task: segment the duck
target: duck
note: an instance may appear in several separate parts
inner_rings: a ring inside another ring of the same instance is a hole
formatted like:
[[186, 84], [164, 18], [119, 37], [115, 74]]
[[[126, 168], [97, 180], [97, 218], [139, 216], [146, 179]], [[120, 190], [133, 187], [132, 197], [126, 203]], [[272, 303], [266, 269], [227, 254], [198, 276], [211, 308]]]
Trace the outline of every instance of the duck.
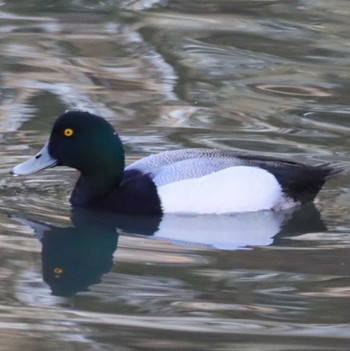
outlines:
[[123, 144], [118, 134], [110, 123], [98, 115], [83, 110], [69, 110], [58, 117], [54, 123], [49, 140], [35, 156], [14, 167], [10, 172], [14, 175], [26, 176], [48, 168], [59, 166], [69, 166], [81, 172], [70, 197], [72, 207], [82, 207], [122, 214], [162, 215], [166, 213], [213, 214], [227, 214], [268, 210], [275, 211], [287, 209], [313, 201], [325, 182], [343, 171], [341, 166], [328, 163], [309, 165], [276, 157], [255, 155], [205, 148], [195, 148], [166, 151], [144, 157], [125, 167], [125, 154]]

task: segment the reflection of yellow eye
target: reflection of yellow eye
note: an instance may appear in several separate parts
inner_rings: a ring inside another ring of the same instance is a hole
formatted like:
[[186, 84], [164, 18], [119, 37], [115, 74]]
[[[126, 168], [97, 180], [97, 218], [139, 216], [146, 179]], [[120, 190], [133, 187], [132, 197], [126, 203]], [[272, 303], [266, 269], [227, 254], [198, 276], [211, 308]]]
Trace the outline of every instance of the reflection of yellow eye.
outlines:
[[63, 269], [59, 267], [55, 267], [57, 268], [54, 268], [54, 273], [57, 274], [61, 274], [63, 271]]
[[66, 128], [64, 131], [64, 135], [67, 137], [71, 137], [74, 133], [73, 129], [69, 128]]

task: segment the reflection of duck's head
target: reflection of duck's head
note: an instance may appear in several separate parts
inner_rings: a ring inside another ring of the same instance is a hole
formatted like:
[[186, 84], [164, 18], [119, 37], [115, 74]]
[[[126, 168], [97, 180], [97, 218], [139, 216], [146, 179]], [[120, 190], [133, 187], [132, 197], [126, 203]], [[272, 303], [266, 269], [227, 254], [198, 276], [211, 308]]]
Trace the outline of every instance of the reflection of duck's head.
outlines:
[[43, 277], [45, 282], [50, 285], [53, 294], [61, 296], [69, 296], [73, 295], [77, 292], [87, 290], [88, 286], [99, 282], [102, 275], [109, 272], [113, 264], [113, 254], [117, 246], [117, 236], [115, 232], [107, 232], [97, 228], [55, 228], [51, 227], [51, 231], [42, 237], [42, 255]]
[[15, 220], [33, 229], [36, 237], [42, 243], [42, 256], [43, 279], [51, 288], [53, 294], [60, 296], [71, 296], [78, 292], [87, 290], [90, 285], [100, 282], [102, 275], [108, 273], [112, 266], [118, 242], [118, 229], [141, 235], [151, 235], [157, 230], [161, 216], [142, 216], [112, 215], [107, 213], [80, 208], [75, 208], [72, 212], [72, 226], [66, 227], [59, 227], [17, 217]]
[[35, 157], [13, 168], [12, 173], [19, 175], [30, 174], [45, 168], [63, 165], [75, 168], [82, 173], [73, 191], [71, 201], [74, 206], [93, 207], [116, 213], [139, 214], [181, 213], [218, 214], [244, 212], [253, 212], [263, 210], [277, 210], [312, 201], [328, 178], [339, 173], [342, 169], [328, 164], [310, 166], [277, 158], [251, 155], [243, 155], [227, 151], [203, 149], [191, 149], [168, 151], [139, 160], [124, 169], [124, 153], [121, 141], [111, 125], [104, 119], [88, 112], [78, 111], [68, 111], [59, 117], [55, 122], [48, 142]]
[[87, 290], [90, 285], [99, 282], [102, 275], [108, 272], [111, 268], [113, 264], [113, 254], [117, 248], [118, 236], [114, 226], [108, 225], [92, 224], [94, 222], [80, 221], [81, 226], [62, 227], [58, 227], [21, 218], [16, 218], [16, 220], [31, 227], [34, 231], [36, 238], [42, 243], [42, 257], [43, 279], [51, 288], [53, 294], [60, 296], [71, 296], [78, 292]]
[[69, 296], [73, 295], [77, 292], [87, 290], [88, 286], [100, 282], [101, 276], [109, 271], [113, 264], [113, 254], [117, 246], [117, 237], [115, 233], [84, 229], [70, 228], [56, 228], [42, 238], [42, 261], [44, 281], [49, 284], [54, 295], [65, 296]]

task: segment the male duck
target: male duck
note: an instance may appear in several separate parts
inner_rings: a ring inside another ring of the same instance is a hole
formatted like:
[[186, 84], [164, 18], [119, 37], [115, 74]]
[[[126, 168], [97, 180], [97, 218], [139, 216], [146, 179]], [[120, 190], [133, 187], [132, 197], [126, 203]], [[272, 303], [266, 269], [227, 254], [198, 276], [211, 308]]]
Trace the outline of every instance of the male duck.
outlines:
[[312, 201], [327, 179], [341, 172], [341, 168], [325, 164], [310, 166], [277, 158], [237, 154], [238, 153], [200, 148], [164, 152], [144, 158], [133, 163], [124, 169], [124, 152], [121, 140], [111, 125], [104, 119], [88, 112], [75, 110], [69, 111], [58, 117], [54, 124], [49, 141], [35, 157], [13, 168], [11, 172], [16, 175], [28, 175], [43, 169], [60, 165], [72, 167], [82, 172], [69, 199], [73, 206], [80, 206], [130, 214], [192, 213], [206, 214], [213, 213], [217, 214], [266, 210], [277, 210]]

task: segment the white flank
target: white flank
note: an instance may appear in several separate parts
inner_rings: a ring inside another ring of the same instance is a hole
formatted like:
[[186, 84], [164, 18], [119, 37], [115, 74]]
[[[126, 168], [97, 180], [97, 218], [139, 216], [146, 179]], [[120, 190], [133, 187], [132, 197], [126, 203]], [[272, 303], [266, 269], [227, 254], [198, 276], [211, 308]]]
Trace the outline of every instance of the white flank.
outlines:
[[224, 169], [220, 171], [198, 178], [188, 179], [171, 183], [158, 187], [158, 192], [164, 213], [187, 213], [210, 214], [219, 214], [241, 212], [247, 212], [272, 209], [280, 206], [283, 196], [281, 187], [275, 177], [270, 173], [260, 168], [244, 166], [237, 166]]

